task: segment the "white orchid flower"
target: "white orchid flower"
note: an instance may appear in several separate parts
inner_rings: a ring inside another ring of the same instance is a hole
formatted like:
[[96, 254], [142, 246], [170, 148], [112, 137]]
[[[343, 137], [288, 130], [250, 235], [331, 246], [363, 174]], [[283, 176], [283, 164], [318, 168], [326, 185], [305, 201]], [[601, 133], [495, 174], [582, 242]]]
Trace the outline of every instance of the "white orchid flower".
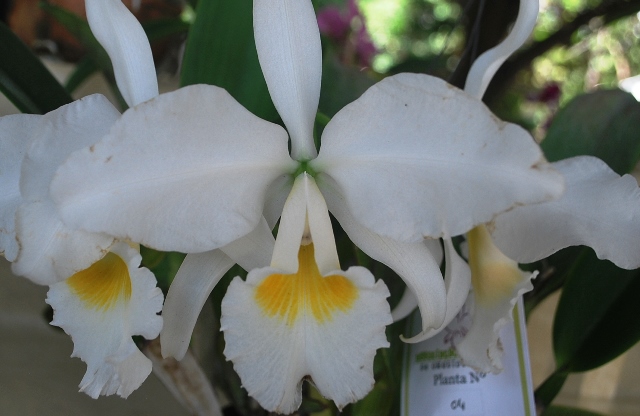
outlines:
[[[502, 368], [502, 350], [499, 343], [499, 333], [502, 327], [512, 319], [512, 310], [518, 298], [533, 288], [530, 280], [538, 274], [521, 271], [517, 263], [528, 263], [540, 260], [565, 247], [576, 245], [587, 245], [594, 249], [599, 258], [610, 260], [621, 268], [634, 269], [640, 266], [640, 189], [635, 179], [629, 175], [619, 176], [602, 161], [594, 157], [579, 156], [551, 164], [565, 179], [566, 191], [561, 198], [551, 201], [520, 206], [499, 215], [487, 225], [478, 225], [467, 234], [472, 285], [472, 291], [467, 301], [472, 311], [472, 323], [465, 337], [456, 344], [456, 350], [465, 364], [485, 372], [500, 372]], [[491, 79], [502, 62], [525, 41], [535, 24], [538, 11], [538, 0], [521, 1], [518, 18], [508, 38], [497, 47], [486, 52], [472, 65], [465, 88], [466, 93], [481, 99]], [[412, 293], [404, 297], [403, 307], [394, 312], [396, 320], [406, 315], [416, 304]], [[445, 324], [449, 323], [455, 315], [455, 311], [448, 308]]]
[[[139, 386], [151, 372], [151, 363], [138, 349], [130, 336], [141, 335], [150, 339], [157, 337], [162, 327], [162, 318], [157, 315], [162, 306], [163, 297], [150, 270], [139, 268], [141, 258], [138, 250], [103, 233], [93, 233], [70, 228], [62, 222], [48, 190], [57, 167], [74, 151], [95, 144], [120, 117], [120, 113], [101, 95], [92, 95], [62, 107], [43, 116], [17, 115], [0, 118], [0, 143], [2, 163], [2, 198], [0, 202], [0, 248], [12, 265], [13, 272], [37, 283], [50, 286], [47, 301], [55, 310], [52, 325], [61, 326], [72, 338], [75, 344], [73, 354], [87, 363], [87, 371], [80, 384], [80, 390], [95, 398], [101, 395], [117, 394], [126, 397]], [[92, 31], [107, 50], [113, 62], [117, 81], [128, 104], [133, 106], [158, 94], [157, 85], [150, 47], [142, 27], [119, 0], [86, 0], [87, 14]]]
[[[259, 59], [270, 94], [288, 130], [255, 117], [219, 88], [200, 84], [159, 96], [124, 113], [108, 134], [93, 146], [74, 153], [58, 171], [51, 188], [64, 222], [89, 232], [103, 232], [160, 249], [189, 253], [170, 289], [163, 313], [165, 326], [161, 335], [164, 356], [183, 357], [198, 314], [214, 285], [235, 262], [250, 272], [246, 281], [234, 279], [224, 299], [222, 323], [227, 344], [225, 354], [233, 363], [248, 391], [268, 410], [290, 413], [300, 405], [302, 380], [310, 377], [322, 393], [341, 407], [364, 396], [373, 385], [372, 364], [376, 349], [385, 345], [384, 328], [390, 321], [386, 287], [363, 268], [340, 269], [328, 212], [332, 213], [354, 243], [371, 257], [393, 268], [417, 296], [424, 328], [417, 340], [441, 328], [446, 316], [448, 292], [467, 297], [470, 279], [448, 271], [444, 280], [430, 247], [436, 238], [459, 235], [515, 206], [555, 199], [563, 192], [562, 178], [549, 167], [531, 136], [519, 127], [496, 119], [480, 101], [438, 79], [424, 75], [402, 74], [384, 79], [338, 113], [324, 129], [319, 155], [314, 145], [313, 130], [320, 89], [321, 55], [319, 32], [310, 0], [254, 1], [254, 28]], [[444, 250], [452, 270], [468, 268], [447, 240]], [[280, 226], [275, 244], [270, 230], [280, 217]]]

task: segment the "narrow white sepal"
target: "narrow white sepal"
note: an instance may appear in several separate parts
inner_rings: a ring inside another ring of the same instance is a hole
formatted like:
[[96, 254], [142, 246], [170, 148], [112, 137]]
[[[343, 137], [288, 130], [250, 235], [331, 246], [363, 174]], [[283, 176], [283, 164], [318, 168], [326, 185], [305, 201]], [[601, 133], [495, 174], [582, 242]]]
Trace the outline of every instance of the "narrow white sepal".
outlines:
[[445, 284], [447, 293], [446, 298], [446, 314], [443, 323], [437, 328], [428, 330], [414, 337], [407, 339], [402, 339], [406, 342], [417, 343], [432, 337], [444, 330], [455, 317], [466, 302], [471, 288], [471, 273], [467, 264], [457, 253], [450, 239], [444, 240], [446, 262], [445, 279]]
[[317, 154], [313, 140], [313, 128], [319, 100], [322, 64], [320, 36], [314, 10], [310, 0], [256, 0], [253, 9], [255, 40], [260, 64], [273, 102], [288, 129], [291, 140], [291, 157], [296, 160], [308, 160], [314, 158]]
[[[362, 251], [375, 260], [379, 261], [394, 270], [404, 281], [417, 297], [422, 319], [423, 332], [433, 328], [439, 328], [444, 320], [446, 311], [446, 291], [443, 277], [433, 254], [423, 241], [412, 243], [401, 242], [375, 233], [360, 224], [349, 210], [344, 198], [329, 177], [319, 175], [318, 181], [329, 208], [349, 237]], [[370, 209], [376, 209], [375, 205]]]
[[18, 250], [15, 229], [15, 217], [18, 207], [22, 202], [22, 197], [20, 192], [19, 183], [22, 161], [33, 138], [33, 134], [37, 129], [41, 115], [32, 115], [18, 114], [0, 117], [0, 251], [0, 255], [3, 254], [8, 261], [13, 262], [17, 256]]
[[145, 268], [138, 268], [141, 258], [137, 251], [122, 242], [114, 247], [113, 252], [126, 263], [131, 284], [130, 299], [118, 297], [115, 303], [106, 308], [95, 308], [76, 294], [66, 280], [51, 286], [46, 300], [54, 310], [54, 318], [51, 324], [60, 327], [73, 338], [74, 346], [73, 357], [80, 357], [87, 365], [87, 371], [80, 384], [80, 390], [94, 398], [103, 395], [117, 394], [125, 398], [139, 386], [151, 372], [151, 363], [137, 348], [131, 337], [135, 335], [141, 335], [149, 339], [155, 338], [159, 333], [162, 326], [162, 319], [158, 314], [162, 308], [163, 296], [152, 273]]
[[233, 266], [234, 262], [220, 250], [214, 250], [209, 252], [187, 255], [173, 281], [168, 292], [163, 311], [164, 325], [160, 336], [161, 340], [162, 355], [166, 358], [173, 357], [179, 360], [183, 358], [188, 348], [192, 333], [201, 310], [212, 290], [226, 272]]
[[253, 269], [265, 267], [269, 265], [272, 257], [275, 241], [271, 230], [264, 217], [263, 217], [253, 231], [246, 235], [220, 248], [220, 250], [232, 259], [236, 263], [245, 270], [249, 271]]
[[[418, 307], [418, 301], [412, 291], [407, 286], [400, 300], [391, 312], [392, 314], [393, 321], [396, 322], [403, 319], [409, 315]], [[431, 252], [436, 260], [437, 264], [441, 264], [444, 257], [444, 253], [439, 239], [425, 239], [424, 243]]]
[[495, 215], [519, 205], [541, 202], [559, 197], [563, 190], [563, 179], [545, 160], [540, 149], [528, 132], [518, 126], [500, 121], [478, 100], [436, 78], [417, 74], [400, 74], [386, 78], [372, 87], [358, 99], [341, 110], [324, 129], [319, 157], [309, 163], [313, 170], [329, 176], [337, 183], [349, 209], [358, 222], [375, 233], [400, 241], [419, 242], [425, 237], [437, 238], [462, 234], [478, 224], [490, 221]]
[[515, 22], [509, 34], [501, 43], [485, 52], [475, 60], [467, 75], [464, 91], [470, 95], [480, 100], [484, 94], [491, 80], [500, 67], [509, 56], [522, 46], [534, 29], [539, 11], [539, 0], [520, 0], [519, 11]]
[[508, 256], [521, 263], [530, 263], [546, 257], [565, 247], [576, 245], [585, 245], [593, 248], [599, 258], [610, 260], [618, 266], [629, 270], [640, 267], [640, 189], [635, 179], [629, 175], [620, 176], [612, 170], [600, 159], [589, 156], [579, 156], [553, 163], [554, 168], [565, 176], [567, 187], [566, 193], [558, 200], [532, 205], [523, 206], [497, 216], [493, 227], [489, 227], [496, 245]]
[[140, 23], [120, 0], [85, 0], [88, 22], [94, 35], [107, 52], [112, 62], [117, 85], [124, 99], [131, 108], [158, 95], [158, 87], [155, 68], [151, 49], [148, 39]]

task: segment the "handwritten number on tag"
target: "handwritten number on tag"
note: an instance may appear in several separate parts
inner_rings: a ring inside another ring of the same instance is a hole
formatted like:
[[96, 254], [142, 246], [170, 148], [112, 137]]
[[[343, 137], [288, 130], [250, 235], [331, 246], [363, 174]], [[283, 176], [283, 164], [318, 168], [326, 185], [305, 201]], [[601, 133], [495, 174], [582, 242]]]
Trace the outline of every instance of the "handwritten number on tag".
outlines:
[[461, 399], [456, 399], [451, 402], [451, 409], [454, 410], [460, 409], [463, 411], [464, 411], [466, 406], [464, 401]]

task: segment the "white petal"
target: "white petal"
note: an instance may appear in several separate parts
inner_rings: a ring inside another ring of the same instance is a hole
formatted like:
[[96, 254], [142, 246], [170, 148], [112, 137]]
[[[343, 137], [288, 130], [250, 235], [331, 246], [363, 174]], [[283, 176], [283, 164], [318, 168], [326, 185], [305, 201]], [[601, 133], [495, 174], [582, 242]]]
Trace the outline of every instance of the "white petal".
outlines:
[[450, 239], [444, 239], [446, 259], [445, 284], [447, 293], [446, 298], [446, 313], [444, 321], [439, 328], [432, 329], [425, 331], [421, 334], [412, 338], [404, 340], [407, 342], [417, 343], [432, 337], [440, 332], [451, 323], [465, 303], [468, 297], [471, 286], [471, 272], [466, 262], [458, 255]]
[[273, 235], [266, 221], [263, 217], [256, 228], [248, 234], [224, 246], [220, 249], [236, 263], [246, 270], [249, 271], [256, 268], [266, 267], [270, 264], [275, 242]]
[[52, 185], [52, 192], [65, 221], [77, 227], [96, 232], [102, 231], [162, 250], [171, 250], [191, 253], [208, 251], [225, 245], [252, 231], [261, 219], [266, 190], [271, 182], [285, 173], [296, 170], [296, 163], [288, 157], [286, 132], [280, 127], [257, 118], [241, 106], [225, 91], [214, 86], [196, 85], [160, 96], [127, 111], [106, 137], [93, 147], [75, 153], [60, 169]]
[[11, 267], [14, 273], [28, 278], [36, 283], [49, 285], [66, 279], [75, 273], [85, 269], [102, 257], [113, 243], [114, 239], [107, 235], [100, 233], [90, 233], [69, 228], [60, 219], [53, 203], [49, 201], [23, 203], [19, 208], [16, 215], [16, 237], [20, 246], [19, 254]]
[[629, 175], [620, 176], [614, 172], [601, 160], [591, 156], [579, 156], [552, 164], [565, 178], [567, 186], [566, 193], [558, 200], [544, 203], [519, 207], [498, 216], [491, 231], [496, 244], [508, 256], [522, 263], [532, 262], [546, 257], [563, 248], [574, 245], [585, 245], [593, 248], [600, 259], [610, 260], [620, 267], [627, 269], [634, 269], [640, 266], [640, 190], [634, 178]]
[[519, 269], [517, 263], [504, 255], [492, 242], [488, 232], [484, 226], [480, 226], [471, 231], [468, 236], [470, 254], [469, 263], [471, 268], [473, 289], [469, 299], [469, 306], [473, 310], [471, 327], [466, 335], [460, 343], [456, 345], [456, 349], [464, 364], [474, 368], [479, 371], [498, 373], [502, 370], [502, 349], [499, 339], [499, 333], [502, 327], [512, 320], [512, 310], [519, 296], [529, 291], [533, 288], [531, 281], [537, 274], [524, 272]]
[[[49, 188], [55, 172], [60, 165], [72, 152], [92, 145], [105, 135], [121, 115], [103, 95], [95, 94], [78, 100], [46, 114], [42, 117], [22, 166], [20, 186], [23, 197], [29, 201], [40, 201], [50, 199]], [[75, 175], [81, 181], [84, 176], [75, 171]]]
[[310, 0], [254, 0], [254, 28], [256, 45], [260, 63], [271, 97], [291, 136], [292, 157], [296, 160], [309, 160], [317, 155], [313, 139], [313, 128], [320, 95], [321, 69], [322, 64], [320, 36], [315, 14]]
[[73, 356], [78, 357], [87, 363], [87, 370], [79, 389], [95, 399], [100, 395], [117, 394], [125, 398], [144, 381], [151, 371], [151, 363], [138, 349], [131, 338], [132, 335], [141, 335], [148, 338], [156, 338], [162, 326], [162, 319], [157, 313], [162, 309], [162, 293], [155, 285], [155, 278], [149, 270], [137, 267], [142, 257], [134, 250], [122, 243], [114, 249], [117, 254], [109, 253], [102, 261], [112, 262], [114, 269], [106, 269], [105, 274], [98, 274], [93, 268], [84, 276], [75, 275], [68, 280], [51, 286], [46, 301], [54, 308], [54, 319], [51, 324], [62, 327], [74, 340]]
[[[387, 301], [388, 291], [381, 281], [376, 283], [370, 272], [360, 267], [353, 267], [345, 272], [332, 272], [333, 277], [318, 277], [322, 283], [337, 278], [349, 282], [350, 289], [340, 291], [338, 303], [343, 303], [347, 292], [355, 295], [348, 307], [341, 309], [336, 307], [331, 298], [338, 293], [318, 288], [299, 290], [305, 283], [294, 284], [288, 295], [275, 291], [276, 297], [268, 310], [260, 302], [260, 291], [265, 287], [268, 276], [283, 272], [270, 268], [251, 271], [245, 283], [237, 277], [232, 282], [222, 303], [222, 329], [225, 335], [225, 356], [234, 363], [234, 368], [241, 378], [244, 387], [266, 410], [288, 414], [296, 410], [301, 403], [301, 386], [304, 378], [309, 377], [322, 395], [334, 401], [339, 409], [365, 396], [373, 386], [373, 359], [377, 349], [389, 345], [385, 338], [384, 327], [391, 322]], [[285, 279], [308, 279], [304, 277], [284, 276]], [[318, 302], [314, 306], [312, 298]]]
[[148, 100], [158, 95], [158, 86], [152, 53], [146, 34], [138, 21], [124, 5], [121, 0], [85, 0], [87, 19], [94, 35], [107, 52], [111, 60], [118, 87], [128, 105], [131, 107]]
[[338, 184], [354, 217], [363, 225], [378, 234], [402, 241], [420, 242], [425, 236], [434, 238], [458, 235], [478, 224], [490, 221], [495, 215], [517, 205], [538, 202], [558, 197], [563, 190], [562, 177], [550, 168], [531, 136], [519, 126], [501, 122], [480, 102], [436, 78], [415, 74], [400, 74], [381, 81], [337, 114], [324, 130], [320, 155], [310, 163], [313, 169], [331, 176]]
[[161, 334], [162, 356], [167, 357], [173, 357], [179, 360], [183, 358], [188, 348], [191, 336], [201, 309], [215, 286], [226, 272], [233, 266], [234, 262], [220, 250], [214, 250], [210, 252], [187, 255], [173, 281], [168, 292], [163, 311], [164, 324]]
[[4, 254], [5, 258], [11, 262], [15, 260], [18, 250], [18, 246], [15, 236], [15, 217], [17, 209], [22, 201], [19, 185], [21, 166], [23, 158], [26, 153], [41, 117], [37, 115], [27, 115], [19, 114], [0, 117], [0, 254]]
[[319, 177], [318, 180], [330, 210], [352, 241], [369, 256], [393, 269], [404, 281], [417, 297], [422, 319], [423, 331], [433, 328], [439, 328], [444, 320], [446, 309], [446, 298], [445, 285], [438, 264], [427, 246], [423, 242], [411, 243], [405, 243], [381, 236], [360, 225], [349, 211], [343, 198], [332, 186], [329, 178], [323, 178]]
[[510, 55], [523, 45], [529, 37], [535, 26], [539, 10], [539, 4], [538, 0], [521, 0], [519, 3], [519, 11], [514, 25], [509, 34], [500, 44], [493, 48], [488, 50], [475, 60], [468, 73], [464, 90], [470, 95], [478, 99], [482, 98], [491, 80], [499, 68]]

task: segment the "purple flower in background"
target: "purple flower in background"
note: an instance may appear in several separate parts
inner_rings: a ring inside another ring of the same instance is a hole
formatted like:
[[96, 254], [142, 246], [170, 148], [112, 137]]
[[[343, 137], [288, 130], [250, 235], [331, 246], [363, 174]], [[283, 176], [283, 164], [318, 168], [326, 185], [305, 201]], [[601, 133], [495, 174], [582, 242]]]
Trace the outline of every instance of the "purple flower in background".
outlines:
[[336, 43], [341, 51], [341, 59], [347, 63], [354, 63], [361, 66], [370, 66], [371, 62], [377, 51], [367, 31], [365, 20], [355, 0], [348, 0], [346, 12], [335, 6], [329, 6], [319, 11], [317, 17], [319, 27], [321, 33]]

